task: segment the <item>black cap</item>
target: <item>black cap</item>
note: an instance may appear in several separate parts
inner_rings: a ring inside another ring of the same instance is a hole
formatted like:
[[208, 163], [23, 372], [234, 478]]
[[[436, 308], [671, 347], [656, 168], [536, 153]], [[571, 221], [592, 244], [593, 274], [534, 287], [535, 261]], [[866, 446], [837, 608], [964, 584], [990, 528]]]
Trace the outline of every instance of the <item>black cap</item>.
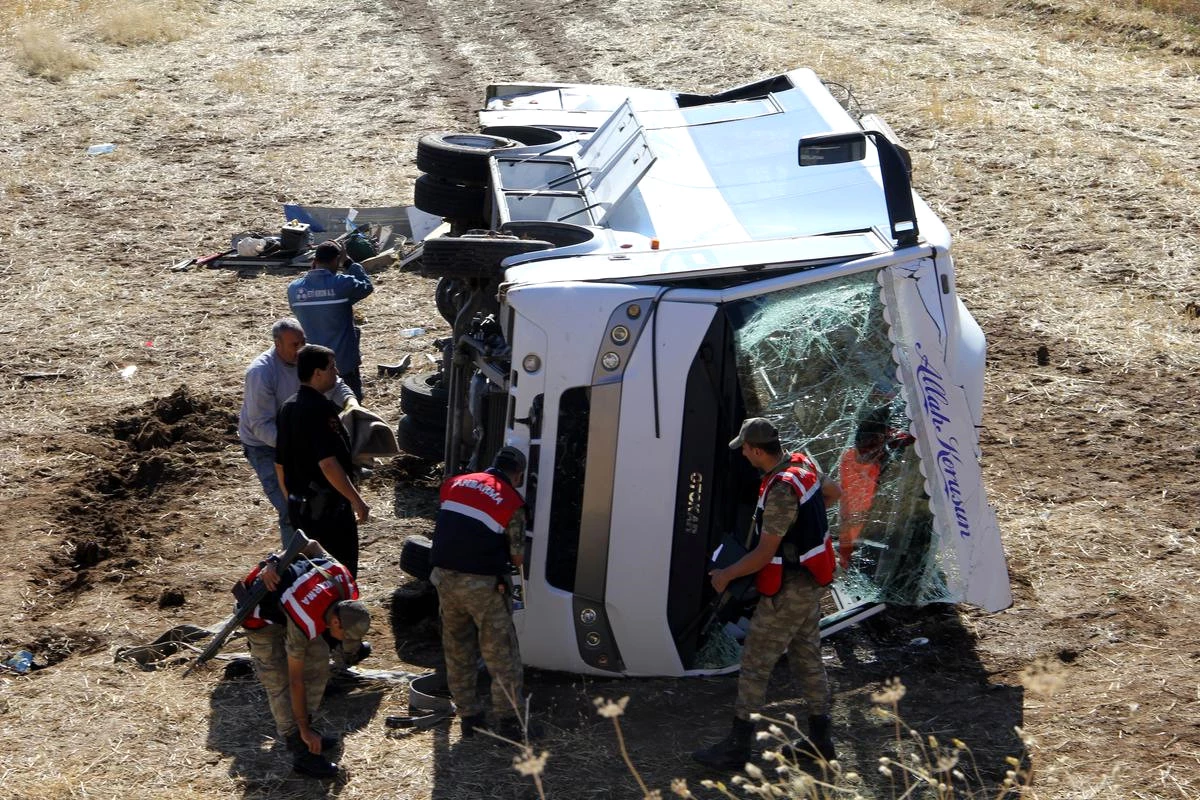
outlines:
[[506, 472], [525, 472], [527, 463], [526, 457], [523, 452], [512, 446], [505, 446], [498, 451], [493, 461], [493, 467]]

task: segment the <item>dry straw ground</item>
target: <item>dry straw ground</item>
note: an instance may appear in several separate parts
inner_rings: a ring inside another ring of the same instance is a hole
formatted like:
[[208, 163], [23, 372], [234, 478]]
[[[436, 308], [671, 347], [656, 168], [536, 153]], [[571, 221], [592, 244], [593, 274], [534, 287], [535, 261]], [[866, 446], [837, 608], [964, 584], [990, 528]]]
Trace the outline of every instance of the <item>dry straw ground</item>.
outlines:
[[[503, 750], [458, 741], [457, 729], [389, 736], [380, 720], [405, 708], [403, 689], [360, 690], [329, 703], [332, 722], [348, 731], [349, 784], [330, 788], [290, 777], [253, 682], [112, 663], [116, 647], [147, 641], [179, 622], [212, 623], [228, 611], [228, 582], [270, 545], [269, 516], [235, 442], [241, 368], [266, 345], [267, 325], [285, 309], [283, 272], [171, 271], [178, 259], [220, 249], [235, 231], [279, 226], [281, 201], [367, 206], [409, 201], [416, 139], [425, 131], [468, 128], [487, 81], [520, 78], [716, 89], [796, 66], [811, 66], [884, 114], [913, 148], [918, 187], [957, 234], [960, 291], [990, 337], [983, 456], [1011, 561], [1016, 603], [1007, 613], [892, 614], [885, 629], [841, 635], [827, 646], [845, 765], [864, 775], [863, 793], [889, 796], [875, 760], [890, 751], [890, 728], [869, 715], [870, 695], [895, 674], [909, 687], [899, 710], [917, 729], [970, 743], [990, 777], [1001, 775], [1019, 723], [1034, 740], [1032, 798], [1192, 798], [1200, 796], [1200, 704], [1196, 492], [1200, 278], [1200, 90], [1196, 3], [1079, 5], [1055, 0], [977, 1], [598, 0], [461, 4], [444, 0], [87, 2], [0, 0], [0, 339], [4, 416], [0, 426], [1, 652], [30, 647], [43, 667], [26, 677], [0, 676], [0, 793], [11, 798], [526, 797], [533, 791]], [[705, 777], [684, 754], [725, 727], [732, 680], [595, 682], [533, 675], [535, 709], [550, 722], [545, 784], [552, 798], [639, 797], [639, 786], [622, 768], [611, 725], [593, 715], [592, 697], [632, 695], [623, 726], [632, 757], [653, 789]], [[416, 630], [393, 642], [385, 622], [403, 535], [428, 531], [434, 480], [429, 468], [404, 459], [366, 484], [376, 520], [365, 528], [365, 596], [379, 611], [376, 665], [412, 670], [428, 665], [432, 649]], [[424, 279], [387, 271], [363, 307], [367, 365], [423, 352], [444, 329]], [[396, 415], [395, 381], [368, 380], [370, 404]], [[115, 142], [110, 155], [86, 156], [88, 144]], [[394, 331], [416, 325], [431, 333], [408, 341]]]

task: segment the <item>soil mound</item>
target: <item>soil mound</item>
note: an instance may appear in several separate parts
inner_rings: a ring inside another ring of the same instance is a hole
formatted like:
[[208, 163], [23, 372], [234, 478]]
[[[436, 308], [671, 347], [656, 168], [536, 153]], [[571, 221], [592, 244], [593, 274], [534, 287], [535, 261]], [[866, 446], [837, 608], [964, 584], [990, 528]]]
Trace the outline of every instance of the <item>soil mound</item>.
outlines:
[[93, 435], [112, 438], [114, 446], [102, 449], [98, 465], [82, 473], [65, 493], [67, 500], [58, 518], [65, 531], [64, 544], [44, 568], [45, 576], [66, 590], [84, 590], [96, 580], [123, 582], [137, 576], [138, 567], [156, 551], [158, 535], [174, 533], [179, 528], [175, 516], [158, 513], [183, 493], [192, 494], [217, 477], [211, 458], [204, 456], [225, 449], [236, 437], [237, 414], [223, 398], [196, 393], [183, 384], [170, 395], [124, 411], [119, 418], [99, 424], [90, 431]]

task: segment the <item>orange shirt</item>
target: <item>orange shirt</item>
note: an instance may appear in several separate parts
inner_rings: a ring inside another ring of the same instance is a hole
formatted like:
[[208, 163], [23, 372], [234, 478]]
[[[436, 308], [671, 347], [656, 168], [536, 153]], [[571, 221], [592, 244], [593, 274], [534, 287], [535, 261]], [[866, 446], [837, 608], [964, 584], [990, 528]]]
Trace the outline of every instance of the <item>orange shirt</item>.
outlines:
[[852, 447], [843, 454], [839, 468], [839, 481], [841, 486], [839, 548], [844, 557], [848, 558], [853, 548], [853, 544], [859, 536], [865, 523], [875, 496], [882, 467], [877, 460], [860, 461], [858, 450]]

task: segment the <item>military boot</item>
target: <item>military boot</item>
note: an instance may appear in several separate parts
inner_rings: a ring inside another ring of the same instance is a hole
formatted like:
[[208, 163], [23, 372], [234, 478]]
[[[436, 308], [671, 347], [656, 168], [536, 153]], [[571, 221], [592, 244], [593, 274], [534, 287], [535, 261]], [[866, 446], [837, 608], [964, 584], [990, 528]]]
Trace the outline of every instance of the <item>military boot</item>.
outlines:
[[330, 760], [324, 755], [312, 753], [306, 749], [296, 755], [293, 762], [293, 767], [296, 772], [309, 777], [321, 779], [332, 779], [338, 777], [339, 771], [338, 765]]
[[827, 763], [837, 759], [834, 745], [831, 736], [831, 717], [827, 714], [813, 715], [809, 717], [809, 737], [816, 750], [816, 754]]
[[836, 760], [836, 752], [831, 736], [831, 716], [826, 715], [813, 715], [809, 717], [809, 733], [807, 738], [786, 745], [781, 749], [784, 757], [794, 762], [802, 768], [822, 767], [829, 762]]
[[499, 720], [494, 731], [497, 735], [511, 741], [522, 742], [527, 739], [531, 741], [541, 738], [544, 734], [543, 726], [534, 720], [522, 720], [515, 716], [506, 716]]
[[[308, 752], [308, 746], [304, 742], [297, 730], [288, 735], [285, 743], [288, 750], [294, 754], [299, 754], [303, 752]], [[327, 755], [338, 748], [342, 741], [336, 737], [323, 734], [319, 734], [321, 741], [321, 755]]]
[[461, 717], [461, 734], [463, 738], [473, 737], [476, 730], [485, 730], [488, 728], [485, 712], [480, 712], [476, 714]]
[[720, 742], [692, 753], [692, 758], [699, 763], [714, 769], [730, 772], [740, 770], [751, 760], [754, 730], [753, 722], [735, 717], [730, 733]]

